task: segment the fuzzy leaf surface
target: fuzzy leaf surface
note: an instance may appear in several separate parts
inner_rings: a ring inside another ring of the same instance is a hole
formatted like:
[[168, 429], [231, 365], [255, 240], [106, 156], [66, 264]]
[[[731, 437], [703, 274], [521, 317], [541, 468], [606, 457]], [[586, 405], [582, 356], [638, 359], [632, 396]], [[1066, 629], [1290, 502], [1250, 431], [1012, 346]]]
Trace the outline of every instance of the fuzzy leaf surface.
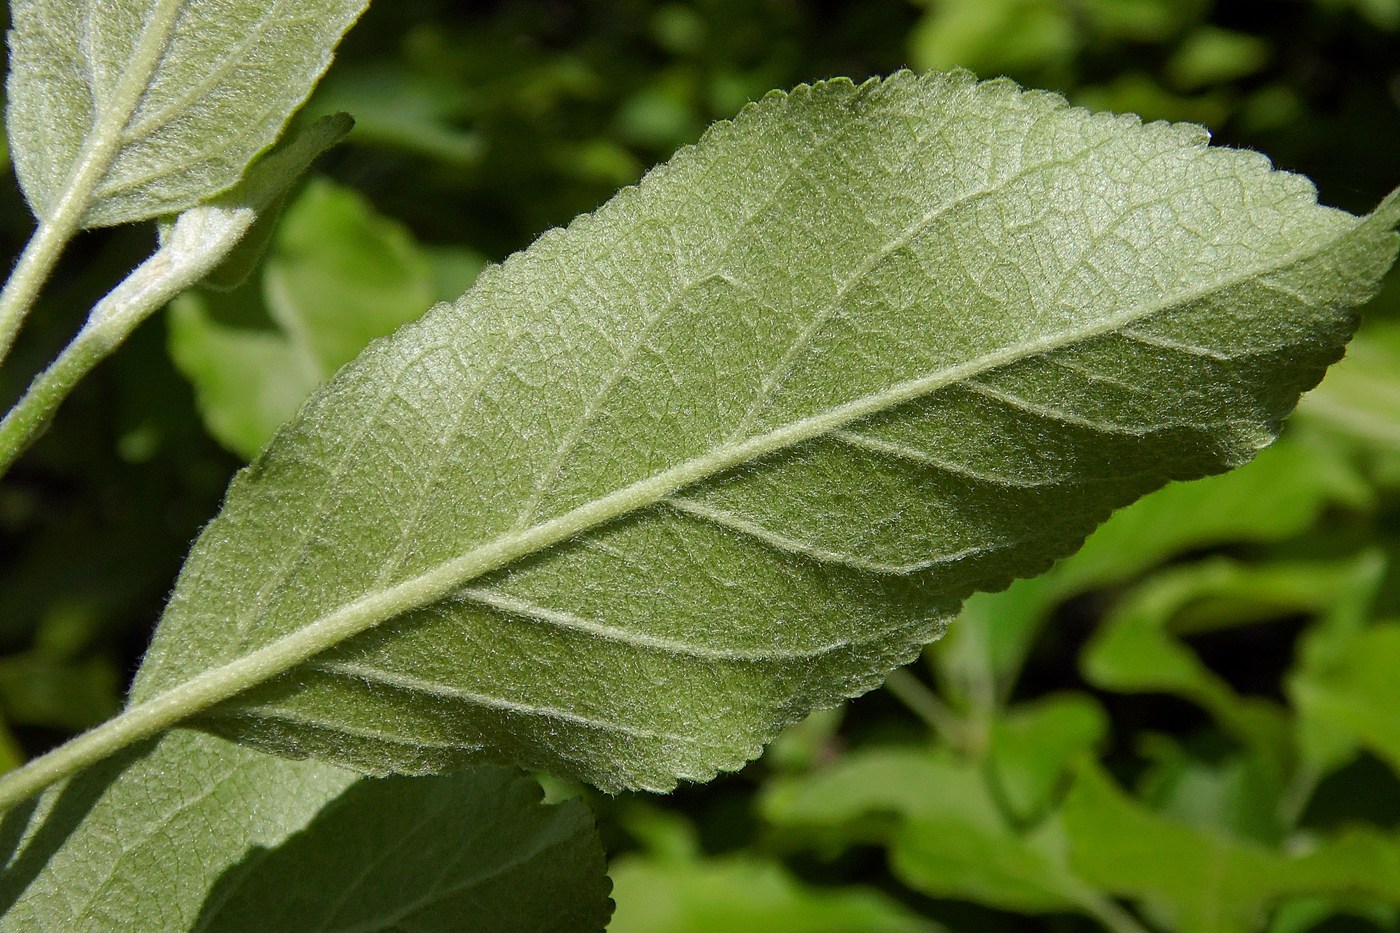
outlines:
[[871, 688], [938, 634], [966, 594], [1044, 570], [1115, 508], [1170, 480], [1220, 471], [1249, 459], [1346, 342], [1359, 304], [1393, 260], [1400, 203], [1393, 197], [1366, 220], [1317, 205], [1311, 185], [1250, 153], [1207, 148], [1202, 130], [1071, 110], [1060, 97], [960, 75], [904, 75], [858, 86], [840, 80], [766, 97], [600, 209], [484, 274], [470, 293], [375, 344], [316, 394], [238, 479], [189, 558], [132, 693], [134, 706], [165, 695], [230, 697], [187, 721], [283, 754], [320, 756], [372, 772], [437, 770], [479, 757], [517, 761], [612, 787], [666, 788], [742, 765], [786, 722]]
[[46, 794], [32, 806], [9, 811], [0, 830], [4, 862], [0, 875], [0, 931], [60, 930], [84, 933], [131, 930], [266, 931], [389, 929], [418, 933], [464, 929], [602, 931], [609, 911], [603, 856], [589, 815], [583, 805], [541, 806], [539, 784], [510, 768], [481, 767], [442, 778], [365, 779], [322, 762], [290, 762], [194, 732], [180, 731], [127, 751]]
[[178, 213], [233, 185], [256, 154], [271, 144], [329, 64], [333, 48], [369, 0], [272, 0], [112, 0], [97, 4], [65, 0], [13, 0], [6, 126], [15, 168], [30, 207], [42, 222], [62, 211], [81, 218], [81, 227], [96, 227]]

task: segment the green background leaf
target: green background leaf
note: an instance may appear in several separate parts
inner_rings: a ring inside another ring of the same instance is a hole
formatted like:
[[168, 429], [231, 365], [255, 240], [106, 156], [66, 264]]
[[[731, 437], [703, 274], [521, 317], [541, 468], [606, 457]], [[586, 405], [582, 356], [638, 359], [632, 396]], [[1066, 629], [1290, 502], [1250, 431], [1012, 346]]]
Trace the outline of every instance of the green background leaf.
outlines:
[[455, 297], [471, 285], [485, 261], [464, 248], [425, 248], [353, 192], [321, 180], [310, 183], [289, 206], [275, 234], [259, 277], [230, 292], [190, 291], [175, 301], [170, 310], [170, 348], [173, 359], [195, 386], [200, 410], [211, 432], [231, 450], [250, 460], [280, 425], [292, 417], [311, 391], [373, 340], [420, 316], [432, 303]]
[[624, 905], [609, 926], [609, 933], [708, 933], [719, 930], [761, 930], [767, 933], [847, 933], [856, 929], [865, 933], [940, 933], [942, 926], [921, 920], [894, 901], [874, 891], [848, 888], [829, 892], [800, 883], [775, 863], [754, 858], [734, 858], [688, 861], [668, 861], [632, 855], [618, 861], [612, 869], [618, 903]]
[[1355, 319], [1345, 308], [1365, 298], [1393, 258], [1399, 199], [1364, 221], [1316, 205], [1310, 186], [1246, 153], [1206, 149], [1200, 131], [1068, 109], [1060, 98], [961, 75], [902, 76], [859, 87], [838, 81], [767, 98], [610, 204], [489, 273], [455, 306], [442, 306], [373, 347], [311, 402], [238, 481], [189, 561], [132, 694], [138, 705], [194, 679], [234, 691], [266, 678], [263, 658], [309, 662], [214, 709], [199, 724], [290, 755], [318, 755], [373, 771], [439, 769], [477, 756], [520, 761], [602, 785], [664, 788], [743, 763], [788, 720], [869, 688], [936, 634], [961, 597], [1043, 569], [1118, 505], [1171, 479], [1218, 471], [1248, 459], [1338, 352]]

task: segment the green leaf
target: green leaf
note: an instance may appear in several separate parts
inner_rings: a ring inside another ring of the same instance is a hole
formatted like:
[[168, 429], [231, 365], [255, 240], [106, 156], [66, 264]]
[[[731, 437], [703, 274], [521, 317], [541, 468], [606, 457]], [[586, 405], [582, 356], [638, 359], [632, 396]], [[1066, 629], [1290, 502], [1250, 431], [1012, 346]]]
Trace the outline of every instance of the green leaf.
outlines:
[[1137, 794], [1158, 813], [1204, 829], [1223, 831], [1237, 837], [1275, 845], [1291, 830], [1297, 817], [1299, 788], [1286, 786], [1279, 768], [1269, 756], [1252, 749], [1219, 757], [1218, 750], [1211, 761], [1202, 760], [1165, 735], [1147, 734], [1138, 738], [1139, 754], [1153, 762], [1137, 781]]
[[171, 305], [170, 348], [177, 365], [194, 384], [201, 413], [214, 436], [236, 453], [251, 458], [324, 380], [373, 340], [420, 316], [433, 303], [457, 295], [471, 284], [485, 261], [465, 249], [431, 251], [419, 245], [403, 227], [376, 213], [364, 198], [324, 180], [313, 180], [286, 210], [259, 281], [229, 293], [187, 292]]
[[93, 5], [64, 0], [13, 0], [7, 126], [16, 171], [30, 205], [42, 223], [60, 216], [90, 228], [178, 213], [234, 185], [252, 158], [272, 143], [328, 65], [334, 45], [367, 5], [367, 0], [254, 3], [249, 0], [119, 0]]
[[256, 930], [361, 929], [448, 933], [462, 930], [603, 931], [612, 908], [604, 858], [587, 806], [576, 800], [543, 807], [538, 783], [513, 768], [482, 767], [439, 778], [395, 778], [359, 781], [328, 806], [303, 830], [269, 853], [253, 853], [222, 877], [211, 892], [195, 929], [212, 933]]
[[538, 784], [507, 768], [478, 768], [445, 778], [369, 780], [321, 763], [285, 761], [196, 733], [178, 732], [109, 760], [39, 798], [35, 806], [9, 810], [0, 831], [6, 862], [0, 877], [0, 930], [59, 929], [76, 933], [135, 930], [268, 931], [345, 928], [344, 923], [422, 933], [463, 929], [602, 930], [609, 909], [601, 849], [582, 804], [542, 808]]
[[882, 933], [938, 933], [943, 927], [921, 919], [885, 895], [853, 886], [827, 891], [800, 883], [778, 864], [751, 856], [736, 856], [691, 862], [658, 861], [633, 855], [619, 859], [613, 870], [617, 911], [608, 933], [708, 933], [720, 930], [761, 930], [767, 933], [844, 933], [854, 930]]
[[1080, 657], [1085, 678], [1099, 688], [1124, 692], [1161, 692], [1179, 695], [1209, 711], [1221, 727], [1241, 741], [1262, 749], [1273, 748], [1280, 759], [1290, 755], [1284, 712], [1273, 702], [1259, 697], [1241, 697], [1178, 637], [1178, 633], [1247, 624], [1299, 614], [1320, 614], [1357, 585], [1359, 575], [1369, 574], [1370, 556], [1353, 563], [1292, 563], [1241, 565], [1221, 558], [1160, 572], [1126, 597], [1108, 618]]
[[1199, 90], [1213, 85], [1227, 83], [1258, 72], [1267, 64], [1270, 56], [1270, 46], [1267, 40], [1249, 34], [1207, 26], [1197, 30], [1184, 39], [1166, 66], [1166, 72], [1178, 87], [1188, 90]]
[[770, 779], [759, 801], [764, 818], [781, 827], [846, 842], [883, 842], [907, 820], [964, 819], [974, 824], [1002, 826], [1000, 810], [980, 772], [944, 748], [899, 747], [867, 749], [848, 754], [830, 766], [808, 775]]
[[339, 72], [318, 89], [312, 108], [351, 111], [357, 119], [356, 142], [405, 149], [463, 169], [479, 164], [488, 145], [482, 134], [462, 127], [471, 120], [474, 101], [463, 81], [436, 74], [426, 76], [395, 67], [362, 67], [356, 71]]
[[[1400, 724], [1394, 712], [1400, 707], [1400, 680], [1396, 676], [1396, 665], [1400, 663], [1400, 624], [1381, 624], [1361, 631], [1337, 646], [1314, 646], [1304, 653], [1304, 662], [1289, 681], [1289, 694], [1304, 720], [1305, 733], [1329, 733], [1332, 743], [1342, 736], [1370, 749], [1400, 774]], [[1324, 754], [1318, 756], [1326, 759], [1341, 756]]]
[[1108, 731], [1107, 717], [1097, 703], [1086, 695], [1065, 694], [1050, 696], [1014, 707], [991, 723], [989, 753], [987, 757], [988, 778], [998, 790], [998, 798], [1017, 821], [1024, 824], [1037, 822], [1046, 814], [1063, 790], [1062, 785], [1070, 763], [1102, 742]]
[[1393, 902], [1400, 900], [1400, 846], [1369, 829], [1352, 831], [1301, 855], [1292, 855], [1162, 817], [1130, 799], [1093, 767], [1084, 768], [1063, 810], [1072, 865], [1079, 875], [1115, 894], [1141, 899], [1168, 919], [1164, 927], [1184, 933], [1243, 933], [1259, 929], [1268, 905], [1286, 896], [1329, 893], [1370, 896]]
[[1310, 185], [1248, 153], [1206, 149], [1201, 130], [1091, 114], [1005, 82], [906, 74], [857, 86], [841, 80], [767, 97], [592, 215], [484, 274], [472, 292], [375, 344], [312, 399], [236, 482], [187, 563], [134, 688], [131, 708], [104, 735], [185, 721], [289, 755], [317, 755], [373, 772], [438, 770], [480, 757], [518, 761], [611, 787], [665, 788], [743, 764], [785, 723], [872, 687], [937, 634], [967, 593], [1041, 571], [1117, 506], [1173, 478], [1216, 472], [1250, 459], [1351, 333], [1356, 304], [1393, 260], [1400, 197], [1363, 221], [1316, 205]]
[[1100, 918], [1108, 929], [1137, 930], [1130, 925], [1110, 923], [1108, 917], [1118, 920], [1117, 910], [1067, 867], [1063, 831], [1057, 819], [1050, 818], [1022, 837], [1005, 826], [978, 825], [962, 817], [915, 820], [897, 836], [891, 854], [893, 871], [905, 884], [930, 896], [966, 900], [1015, 912], [1032, 914], [1077, 912]]
[[893, 872], [906, 884], [930, 896], [971, 901], [1022, 913], [1083, 912], [1102, 920], [1112, 929], [1134, 929], [1117, 925], [1117, 912], [1066, 867], [1062, 831], [1053, 816], [1025, 833], [1014, 828], [1001, 811], [982, 767], [939, 749], [898, 748], [859, 751], [808, 777], [771, 781], [761, 801], [764, 816], [786, 832], [810, 836], [829, 847], [863, 843], [889, 843]]

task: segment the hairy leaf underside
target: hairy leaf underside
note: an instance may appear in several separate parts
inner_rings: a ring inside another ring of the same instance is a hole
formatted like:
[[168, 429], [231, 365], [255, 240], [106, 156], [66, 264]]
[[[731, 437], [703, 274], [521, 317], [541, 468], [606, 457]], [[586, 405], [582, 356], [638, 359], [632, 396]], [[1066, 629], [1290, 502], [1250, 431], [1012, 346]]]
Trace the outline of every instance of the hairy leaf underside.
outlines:
[[764, 98], [603, 207], [484, 274], [470, 293], [376, 344], [319, 393], [238, 479], [190, 557], [132, 694], [136, 705], [195, 679], [217, 680], [231, 661], [297, 643], [305, 659], [215, 708], [192, 724], [290, 756], [319, 756], [373, 772], [429, 772], [479, 757], [527, 763], [613, 787], [665, 788], [746, 762], [785, 722], [871, 688], [938, 634], [965, 595], [1044, 570], [1115, 508], [1169, 481], [1216, 472], [1247, 461], [1344, 346], [1361, 303], [1394, 257], [1395, 197], [1365, 221], [1317, 205], [1311, 184], [1250, 153], [1207, 148], [1204, 130], [1070, 109], [1060, 97], [959, 75], [899, 76], [858, 86], [839, 80]]
[[82, 226], [103, 226], [179, 212], [235, 184], [251, 158], [272, 143], [330, 62], [332, 49], [369, 0], [86, 0], [12, 0], [7, 129], [17, 174], [29, 204], [41, 221], [48, 221], [70, 200]]
[[400, 778], [373, 781], [320, 762], [290, 762], [183, 730], [127, 750], [50, 791], [33, 805], [8, 811], [0, 828], [0, 929], [3, 933], [145, 931], [216, 933], [393, 930], [415, 933], [458, 931], [467, 917], [475, 929], [602, 930], [609, 910], [603, 855], [586, 808], [578, 801], [543, 807], [538, 783], [514, 769], [479, 766], [442, 779]]

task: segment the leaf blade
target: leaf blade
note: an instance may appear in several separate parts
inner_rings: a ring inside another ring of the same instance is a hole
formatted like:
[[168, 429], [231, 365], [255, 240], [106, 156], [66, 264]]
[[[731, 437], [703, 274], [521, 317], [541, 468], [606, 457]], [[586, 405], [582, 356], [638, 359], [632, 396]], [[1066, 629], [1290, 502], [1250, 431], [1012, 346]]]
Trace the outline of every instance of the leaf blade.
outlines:
[[330, 62], [332, 48], [367, 5], [367, 0], [318, 0], [313, 4], [210, 3], [205, 0], [126, 0], [89, 9], [66, 0], [19, 0], [12, 5], [7, 128], [16, 171], [29, 204], [41, 222], [63, 213], [83, 227], [104, 226], [178, 213], [234, 185], [251, 159], [272, 143]]
[[[324, 929], [401, 928], [422, 931], [462, 929], [463, 923], [505, 929], [511, 917], [539, 929], [602, 930], [609, 908], [602, 851], [586, 808], [577, 802], [542, 807], [538, 784], [513, 769], [482, 767], [445, 778], [372, 781], [318, 762], [290, 762], [183, 730], [105, 763], [39, 799], [35, 813], [6, 813], [7, 852], [0, 878], [0, 930], [62, 929], [82, 933], [136, 929], [301, 931], [317, 920]], [[391, 859], [406, 850], [416, 853], [412, 859]]]
[[575, 774], [602, 785], [663, 788], [743, 763], [785, 720], [871, 687], [937, 632], [965, 594], [1043, 569], [1116, 506], [1168, 480], [1244, 462], [1339, 350], [1354, 322], [1345, 308], [1363, 299], [1393, 255], [1396, 201], [1365, 222], [1316, 206], [1308, 185], [1245, 154], [1206, 149], [1199, 131], [1090, 115], [1005, 83], [909, 74], [859, 87], [840, 81], [767, 98], [592, 215], [483, 275], [469, 295], [376, 344], [319, 395], [232, 487], [224, 510], [193, 553], [132, 695], [138, 704], [259, 656], [295, 673], [246, 692], [200, 724], [288, 753], [324, 755], [372, 770], [430, 770], [483, 753]]

